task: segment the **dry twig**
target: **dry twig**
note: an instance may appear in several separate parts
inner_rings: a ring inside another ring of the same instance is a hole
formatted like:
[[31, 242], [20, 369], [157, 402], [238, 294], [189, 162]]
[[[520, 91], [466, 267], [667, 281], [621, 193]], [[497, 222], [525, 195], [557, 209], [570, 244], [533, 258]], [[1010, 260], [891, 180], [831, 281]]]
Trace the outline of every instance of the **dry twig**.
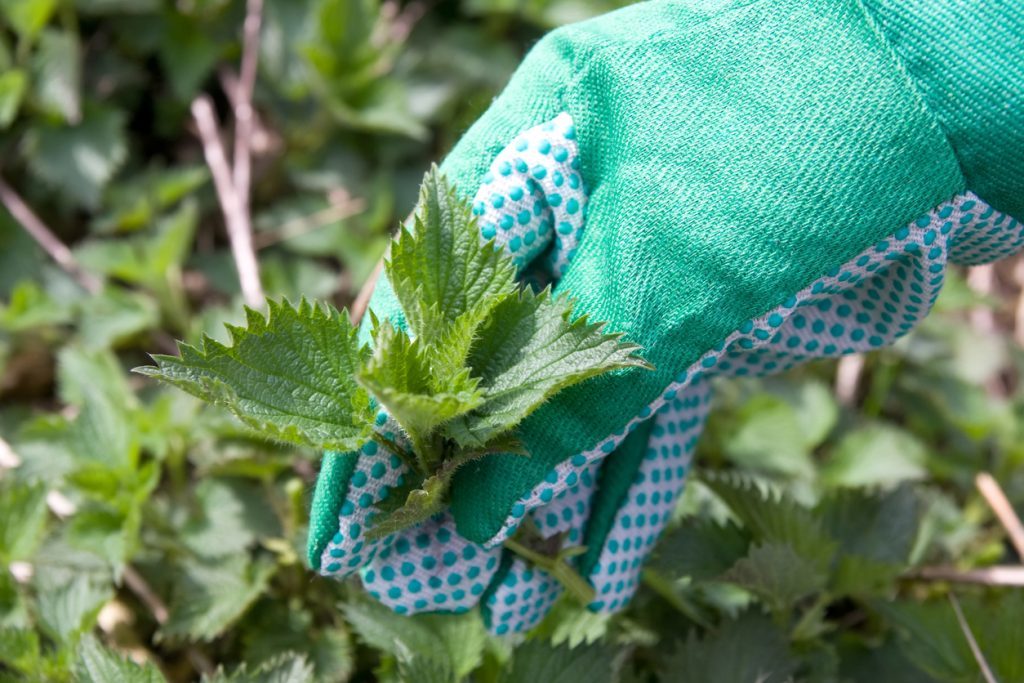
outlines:
[[365, 211], [365, 203], [359, 199], [352, 199], [328, 206], [307, 216], [302, 216], [285, 222], [276, 231], [259, 233], [254, 236], [254, 243], [257, 250], [263, 249], [278, 243], [308, 234], [334, 222], [339, 221]]
[[61, 242], [7, 182], [0, 177], [0, 200], [14, 218], [51, 258], [86, 290], [94, 295], [102, 289], [102, 282], [92, 274], [82, 269], [69, 248]]
[[1024, 258], [1017, 256], [1013, 273], [1015, 281], [1020, 288], [1015, 308], [1015, 318], [1014, 337], [1019, 345], [1024, 346]]
[[235, 126], [233, 165], [233, 180], [235, 188], [244, 209], [248, 212], [251, 182], [251, 144], [254, 128], [255, 116], [252, 103], [258, 67], [258, 54], [260, 30], [262, 19], [263, 0], [247, 0], [246, 13], [243, 25], [243, 47], [236, 96], [232, 98], [234, 110]]
[[262, 307], [264, 299], [253, 243], [251, 220], [247, 201], [243, 202], [235, 186], [232, 171], [228, 163], [220, 137], [215, 113], [208, 97], [202, 94], [192, 102], [191, 109], [198, 130], [207, 164], [209, 166], [223, 214], [245, 302], [252, 307]]
[[944, 581], [954, 583], [976, 584], [990, 586], [1015, 587], [1024, 587], [1024, 567], [1010, 566], [993, 566], [969, 570], [959, 570], [953, 567], [923, 567], [903, 576], [904, 579], [913, 580], [936, 581]]
[[202, 94], [193, 101], [191, 108], [224, 217], [244, 299], [247, 305], [255, 308], [263, 305], [264, 297], [253, 242], [250, 204], [252, 139], [255, 117], [252, 101], [258, 67], [258, 54], [263, 0], [247, 0], [243, 31], [242, 58], [237, 86], [231, 96], [235, 122], [233, 161], [229, 164], [221, 139], [215, 112], [208, 97]]
[[[161, 626], [166, 623], [170, 615], [166, 603], [156, 594], [142, 575], [137, 572], [131, 565], [125, 565], [122, 572], [125, 585], [135, 594], [152, 615], [155, 621]], [[215, 671], [214, 665], [205, 654], [193, 646], [189, 646], [186, 651], [188, 658], [199, 672], [207, 676], [212, 676]]]
[[864, 354], [852, 354], [841, 357], [836, 367], [835, 390], [836, 398], [842, 405], [849, 406], [854, 404], [865, 363]]
[[139, 599], [150, 612], [157, 623], [163, 625], [169, 617], [169, 611], [167, 606], [163, 601], [152, 589], [141, 575], [130, 565], [125, 565], [122, 574], [125, 583], [128, 587]]
[[[988, 264], [970, 268], [967, 277], [967, 283], [971, 289], [982, 295], [991, 296], [996, 293], [996, 277], [994, 265]], [[971, 310], [968, 315], [973, 326], [980, 331], [990, 333], [998, 329], [994, 311], [989, 306], [979, 306]]]
[[384, 259], [382, 258], [378, 263], [373, 271], [364, 283], [357, 296], [349, 308], [349, 313], [353, 324], [358, 324], [365, 313], [372, 295], [373, 291], [383, 269]]
[[993, 511], [1005, 530], [1020, 559], [1024, 563], [1024, 526], [998, 482], [987, 471], [976, 474], [975, 483], [976, 487]]
[[964, 635], [986, 683], [998, 683], [978, 644], [968, 623], [964, 615], [958, 600], [954, 594], [950, 593], [948, 597], [951, 604], [956, 615], [957, 620]]

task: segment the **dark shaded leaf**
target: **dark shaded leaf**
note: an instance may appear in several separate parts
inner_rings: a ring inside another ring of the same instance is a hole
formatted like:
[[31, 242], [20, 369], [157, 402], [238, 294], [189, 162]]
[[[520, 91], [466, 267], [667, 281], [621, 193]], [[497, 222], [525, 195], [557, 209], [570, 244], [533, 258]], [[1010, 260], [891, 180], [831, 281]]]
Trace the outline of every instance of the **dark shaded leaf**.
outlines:
[[595, 643], [571, 648], [567, 644], [554, 647], [540, 640], [533, 640], [519, 647], [510, 665], [500, 679], [502, 683], [535, 683], [540, 680], [551, 683], [574, 683], [578, 681], [586, 681], [594, 683], [610, 683], [615, 680], [615, 674], [619, 652], [615, 647]]
[[663, 662], [661, 681], [713, 681], [717, 683], [785, 683], [796, 670], [797, 662], [789, 649], [786, 637], [767, 617], [749, 611], [737, 619], [725, 622], [717, 632], [698, 637], [692, 633], [676, 652]]

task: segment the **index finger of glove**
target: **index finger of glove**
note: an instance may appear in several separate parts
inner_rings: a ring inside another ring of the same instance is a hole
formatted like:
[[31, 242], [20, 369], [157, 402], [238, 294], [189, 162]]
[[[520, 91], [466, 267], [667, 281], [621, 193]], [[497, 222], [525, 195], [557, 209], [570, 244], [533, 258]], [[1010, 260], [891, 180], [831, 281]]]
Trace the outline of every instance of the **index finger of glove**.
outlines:
[[[377, 441], [369, 441], [358, 451], [325, 453], [311, 509], [309, 545], [308, 549], [310, 566], [323, 575], [341, 578], [350, 575], [371, 561], [380, 549], [390, 544], [390, 538], [369, 540], [366, 533], [377, 513], [375, 507], [386, 499], [393, 490], [403, 484], [409, 468], [399, 456]], [[383, 413], [378, 416], [379, 430], [393, 442], [396, 436], [394, 425]]]

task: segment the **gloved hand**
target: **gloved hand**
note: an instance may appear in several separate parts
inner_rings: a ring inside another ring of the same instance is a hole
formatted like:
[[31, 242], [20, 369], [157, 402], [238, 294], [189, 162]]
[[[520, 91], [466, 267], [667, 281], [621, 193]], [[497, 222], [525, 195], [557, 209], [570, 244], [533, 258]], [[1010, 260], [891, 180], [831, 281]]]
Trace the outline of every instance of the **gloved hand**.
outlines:
[[[587, 546], [575, 565], [597, 590], [592, 610], [620, 609], [634, 592], [641, 566], [674, 506], [708, 405], [707, 375], [769, 375], [806, 360], [865, 350], [891, 343], [926, 315], [941, 286], [947, 261], [986, 262], [1020, 248], [1023, 230], [1008, 214], [1024, 212], [1024, 68], [1019, 59], [1024, 13], [1020, 0], [998, 9], [983, 2], [868, 0], [691, 1], [649, 2], [550, 33], [532, 50], [504, 92], [449, 155], [441, 169], [473, 202], [484, 238], [496, 237], [531, 278], [557, 278], [556, 291], [569, 291], [581, 310], [638, 343], [656, 371], [625, 371], [594, 379], [563, 392], [524, 422], [520, 430], [530, 458], [488, 457], [462, 469], [453, 481], [450, 511], [404, 533], [370, 544], [364, 536], [373, 509], [396, 486], [404, 465], [371, 443], [362, 454], [326, 455], [311, 519], [310, 560], [322, 573], [340, 577], [360, 569], [367, 590], [398, 611], [460, 611], [482, 602], [488, 625], [498, 633], [523, 630], [538, 622], [562, 588], [548, 573], [501, 546], [527, 520], [556, 547]], [[381, 280], [370, 304], [378, 316], [404, 322], [389, 284]]]

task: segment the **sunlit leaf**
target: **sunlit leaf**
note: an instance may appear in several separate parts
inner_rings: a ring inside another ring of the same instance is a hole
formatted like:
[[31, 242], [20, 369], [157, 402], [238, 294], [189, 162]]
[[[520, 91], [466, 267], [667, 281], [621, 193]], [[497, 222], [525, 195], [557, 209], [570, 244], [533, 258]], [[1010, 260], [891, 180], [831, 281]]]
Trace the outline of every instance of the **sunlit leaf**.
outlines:
[[247, 327], [229, 327], [234, 345], [228, 347], [207, 337], [199, 347], [179, 344], [181, 356], [153, 356], [158, 365], [138, 368], [137, 372], [161, 379], [206, 400], [225, 406], [244, 422], [280, 440], [341, 451], [357, 449], [369, 436], [375, 415], [367, 392], [356, 384], [355, 377], [370, 350], [357, 344], [356, 331], [345, 313], [303, 300], [298, 306], [270, 301], [268, 318], [249, 309]]

